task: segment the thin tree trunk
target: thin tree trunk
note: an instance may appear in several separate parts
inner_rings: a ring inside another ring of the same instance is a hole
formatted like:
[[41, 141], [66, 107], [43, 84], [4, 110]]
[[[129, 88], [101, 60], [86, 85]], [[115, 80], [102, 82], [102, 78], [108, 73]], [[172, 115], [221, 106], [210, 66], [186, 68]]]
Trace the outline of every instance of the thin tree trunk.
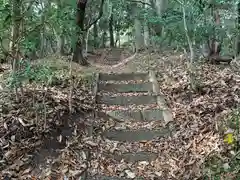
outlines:
[[106, 46], [106, 39], [107, 33], [104, 31], [102, 35], [102, 40], [101, 47], [105, 48]]
[[[11, 38], [10, 47], [13, 58], [12, 59], [12, 72], [14, 75], [15, 76], [18, 69], [20, 56], [19, 51], [19, 41], [20, 35], [19, 28], [21, 24], [21, 18], [20, 20], [21, 14], [21, 0], [13, 0], [12, 5], [12, 21]], [[15, 89], [16, 101], [19, 101], [18, 88], [15, 84]], [[21, 89], [21, 84], [20, 87]], [[17, 83], [16, 81], [15, 83]]]
[[113, 23], [113, 18], [112, 5], [110, 7], [110, 11], [109, 24], [109, 28], [110, 42], [110, 47], [114, 47], [114, 38]]
[[85, 52], [87, 56], [88, 53], [88, 41], [89, 37], [90, 27], [87, 31], [85, 41]]
[[237, 25], [238, 32], [236, 44], [236, 56], [239, 56], [240, 54], [240, 2], [238, 2], [237, 9], [238, 12]]
[[118, 30], [116, 33], [116, 37], [115, 46], [118, 47], [116, 46], [120, 47], [120, 43], [121, 45], [120, 40], [120, 32]]
[[41, 58], [45, 56], [46, 54], [47, 49], [46, 48], [46, 35], [45, 20], [45, 15], [48, 8], [49, 2], [47, 2], [43, 1], [42, 4], [42, 13], [41, 20], [42, 28], [40, 34], [41, 39], [40, 52], [40, 56]]
[[[212, 58], [216, 59], [214, 58], [219, 58], [220, 56], [221, 49], [221, 45], [222, 43], [217, 40], [218, 38], [217, 39], [216, 27], [213, 27], [213, 32], [210, 38], [209, 37], [209, 41], [208, 43], [210, 51], [209, 54], [209, 59], [211, 60]], [[211, 9], [211, 15], [213, 16], [215, 25], [216, 26], [220, 25], [220, 16], [218, 11], [215, 7], [214, 4]]]
[[13, 73], [15, 73], [16, 72], [18, 67], [19, 53], [18, 54], [19, 48], [18, 44], [19, 42], [20, 34], [19, 29], [21, 22], [20, 18], [21, 14], [21, 9], [20, 11], [21, 4], [21, 0], [13, 0], [12, 9], [12, 23], [11, 38], [10, 47], [12, 55], [13, 55], [12, 64]]
[[[155, 6], [157, 11], [157, 15], [160, 17], [162, 17], [163, 12], [166, 10], [168, 2], [168, 0], [156, 0], [155, 2]], [[156, 28], [156, 34], [159, 36], [161, 36], [163, 31], [162, 32], [162, 28], [161, 25], [157, 25]]]
[[58, 36], [57, 44], [58, 54], [63, 55], [64, 55], [65, 51], [64, 53], [64, 45], [65, 43], [63, 33], [60, 33]]
[[97, 24], [98, 23], [94, 24], [93, 29], [94, 43], [94, 44], [95, 49], [98, 45], [98, 29]]
[[[59, 31], [54, 30], [56, 31], [55, 32], [57, 40], [57, 53], [61, 55], [64, 55], [65, 54], [64, 49], [65, 41], [64, 34], [64, 30], [63, 26], [60, 26], [59, 29]], [[61, 18], [61, 13], [63, 6], [63, 2], [61, 0], [57, 0], [57, 16], [59, 20], [58, 22], [59, 24], [63, 22], [61, 20], [62, 16]]]
[[85, 10], [87, 2], [87, 0], [78, 0], [77, 3], [76, 21], [77, 29], [77, 41], [75, 45], [75, 50], [74, 48], [73, 54], [72, 61], [79, 63], [79, 64], [84, 66], [88, 65], [88, 64], [87, 60], [83, 57], [83, 54], [82, 49], [83, 51], [82, 42], [82, 33], [84, 29], [84, 26]]
[[135, 47], [136, 52], [140, 51], [143, 47], [144, 43], [144, 41], [141, 30], [142, 30], [141, 22], [139, 18], [138, 20], [138, 10], [136, 6], [134, 9], [135, 20], [134, 18], [134, 24], [135, 40]]
[[[144, 22], [145, 20], [144, 29], [144, 41], [145, 47], [149, 47], [150, 43], [149, 34], [148, 19], [146, 14], [145, 13]], [[145, 4], [146, 3], [150, 4], [150, 1], [149, 0], [145, 0]], [[149, 5], [145, 5], [145, 10], [147, 10], [148, 6]]]
[[179, 1], [181, 3], [183, 16], [183, 23], [185, 32], [185, 36], [186, 36], [190, 52], [190, 59], [188, 63], [188, 68], [190, 80], [191, 88], [194, 90], [196, 90], [196, 84], [195, 80], [196, 82], [194, 63], [193, 65], [195, 56], [193, 45], [193, 44], [189, 36], [189, 35], [186, 19], [186, 13], [185, 8], [183, 3]]

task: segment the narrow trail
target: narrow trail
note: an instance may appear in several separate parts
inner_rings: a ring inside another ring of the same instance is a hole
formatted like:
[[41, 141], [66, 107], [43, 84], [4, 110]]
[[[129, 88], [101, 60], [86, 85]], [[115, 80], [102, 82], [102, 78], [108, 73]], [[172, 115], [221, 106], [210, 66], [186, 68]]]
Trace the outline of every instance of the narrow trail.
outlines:
[[116, 72], [120, 73], [126, 70], [126, 66], [124, 65], [130, 61], [135, 58], [136, 54], [137, 53], [130, 55], [129, 52], [125, 52], [123, 48], [112, 48], [110, 49], [104, 51], [106, 52], [102, 52], [101, 56], [99, 58], [95, 58], [92, 62], [91, 60], [91, 66], [97, 69], [98, 71], [103, 72]]
[[[96, 102], [101, 110], [97, 115], [103, 117], [102, 114], [105, 114], [106, 121], [113, 120], [114, 124], [105, 129], [102, 135], [104, 140], [109, 142], [109, 141], [128, 144], [135, 143], [145, 143], [149, 141], [158, 141], [163, 137], [167, 137], [171, 135], [173, 130], [169, 125], [172, 120], [172, 115], [165, 102], [162, 94], [160, 93], [154, 72], [147, 73], [131, 73], [113, 74], [99, 73], [97, 76], [97, 83], [95, 88], [96, 94]], [[147, 163], [157, 159], [160, 155], [158, 152], [151, 151], [151, 146], [149, 146], [149, 150], [143, 150], [134, 148], [129, 151], [122, 153], [117, 152], [117, 150], [109, 151], [105, 151], [105, 154], [101, 156], [107, 159], [111, 159], [120, 164], [122, 161], [133, 164], [142, 162]], [[93, 176], [92, 172], [89, 172], [90, 177], [86, 179], [107, 179], [111, 180], [118, 179], [117, 177], [111, 177], [95, 175]], [[126, 178], [136, 178], [135, 174], [126, 169], [124, 174], [120, 174], [121, 179]], [[155, 127], [150, 129], [146, 126], [150, 123], [156, 123]], [[126, 150], [129, 147], [125, 147]], [[99, 171], [102, 171], [100, 167]], [[118, 174], [114, 175], [118, 177]]]

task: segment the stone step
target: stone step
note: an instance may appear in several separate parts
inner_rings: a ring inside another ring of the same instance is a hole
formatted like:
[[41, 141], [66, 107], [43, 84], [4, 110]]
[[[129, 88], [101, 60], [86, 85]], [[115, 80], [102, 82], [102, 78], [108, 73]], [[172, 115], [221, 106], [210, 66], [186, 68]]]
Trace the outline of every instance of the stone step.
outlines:
[[169, 136], [170, 134], [169, 130], [166, 128], [161, 128], [163, 129], [155, 130], [147, 130], [143, 129], [135, 130], [109, 130], [104, 132], [103, 135], [105, 137], [110, 140], [125, 142], [131, 142], [148, 141], [155, 139], [153, 138], [164, 137]]
[[116, 52], [122, 52], [124, 50], [122, 49], [113, 49], [112, 48], [111, 53]]
[[102, 81], [108, 81], [110, 80], [115, 81], [119, 81], [136, 80], [140, 80], [144, 81], [149, 79], [149, 77], [148, 73], [126, 73], [118, 74], [120, 73], [116, 74], [112, 73], [112, 74], [103, 73], [99, 73], [99, 80]]
[[[115, 177], [105, 176], [97, 175], [95, 176], [89, 176], [85, 179], [88, 180], [131, 180], [133, 179], [121, 177]], [[134, 178], [134, 180], [143, 180], [145, 179], [141, 177], [138, 177]]]
[[150, 110], [146, 110], [140, 111], [142, 110], [134, 111], [122, 110], [118, 110], [112, 111], [107, 113], [109, 116], [114, 118], [115, 119], [122, 121], [131, 121], [129, 120], [136, 121], [153, 121], [164, 120], [163, 113], [163, 111], [159, 109], [148, 109]]
[[131, 96], [115, 96], [115, 97], [108, 95], [101, 95], [103, 96], [97, 95], [96, 100], [96, 101], [98, 104], [115, 105], [129, 105], [136, 104], [134, 105], [151, 104], [156, 104], [157, 102], [157, 96], [155, 95], [149, 95]]
[[149, 162], [153, 161], [158, 157], [158, 153], [149, 152], [145, 151], [141, 151], [143, 152], [127, 152], [120, 154], [113, 154], [109, 153], [105, 155], [108, 157], [110, 157], [118, 161], [124, 160], [126, 162], [131, 163], [135, 163], [141, 161], [145, 161]]
[[107, 84], [102, 83], [98, 84], [98, 90], [100, 91], [104, 91], [120, 93], [125, 92], [152, 92], [152, 88], [153, 86], [151, 82], [144, 82], [146, 83], [134, 84], [121, 84], [105, 83]]
[[118, 59], [119, 61], [120, 53], [118, 56], [112, 55], [108, 56], [107, 59]]
[[108, 61], [119, 61], [119, 58], [107, 58]]

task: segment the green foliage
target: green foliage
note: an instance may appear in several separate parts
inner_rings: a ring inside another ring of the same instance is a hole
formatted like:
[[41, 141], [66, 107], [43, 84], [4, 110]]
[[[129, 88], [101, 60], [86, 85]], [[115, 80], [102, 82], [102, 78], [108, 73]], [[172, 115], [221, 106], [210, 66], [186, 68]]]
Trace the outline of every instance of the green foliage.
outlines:
[[33, 67], [28, 61], [24, 60], [22, 60], [19, 65], [23, 68], [19, 71], [15, 73], [10, 73], [9, 77], [7, 79], [7, 86], [10, 88], [18, 87], [25, 82], [35, 83], [39, 83], [44, 85], [48, 85], [53, 82], [54, 73], [52, 69], [46, 65], [40, 65]]
[[240, 133], [239, 129], [240, 121], [240, 109], [237, 109], [232, 112], [226, 121], [226, 126], [224, 129], [230, 128], [234, 131], [231, 132], [234, 140], [233, 143], [231, 143], [225, 142], [226, 148], [225, 146], [226, 150], [225, 159], [222, 158], [222, 155], [213, 154], [209, 156], [206, 160], [204, 164], [204, 168], [203, 170], [205, 177], [206, 180], [210, 178], [212, 179], [221, 180], [226, 180], [231, 179], [234, 177], [240, 177], [240, 141], [239, 137]]

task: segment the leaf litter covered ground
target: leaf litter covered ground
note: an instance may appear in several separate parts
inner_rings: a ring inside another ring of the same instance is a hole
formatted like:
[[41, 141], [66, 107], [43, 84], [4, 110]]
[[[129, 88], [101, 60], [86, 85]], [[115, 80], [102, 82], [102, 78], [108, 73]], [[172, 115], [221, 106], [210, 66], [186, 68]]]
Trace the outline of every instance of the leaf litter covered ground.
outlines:
[[[75, 117], [72, 130], [72, 137], [64, 137], [69, 135], [68, 131], [60, 128], [69, 117], [64, 115], [68, 112], [68, 97], [69, 83], [64, 87], [55, 86], [47, 91], [28, 88], [24, 94], [24, 99], [19, 103], [12, 101], [8, 103], [1, 117], [1, 169], [2, 175], [7, 174], [11, 175], [17, 179], [25, 179], [31, 175], [39, 176], [40, 179], [45, 179], [50, 176], [69, 177], [76, 179], [89, 165], [89, 170], [92, 174], [117, 175], [132, 178], [139, 175], [148, 179], [195, 179], [203, 177], [203, 164], [213, 153], [227, 161], [226, 154], [229, 154], [226, 146], [223, 142], [223, 136], [220, 130], [223, 120], [231, 113], [233, 108], [237, 108], [240, 100], [240, 75], [235, 69], [204, 64], [197, 67], [197, 74], [199, 87], [197, 92], [190, 91], [186, 60], [181, 59], [179, 55], [159, 54], [146, 54], [138, 55], [131, 61], [115, 69], [119, 72], [156, 70], [158, 74], [160, 89], [166, 97], [174, 116], [174, 123], [177, 131], [172, 138], [157, 138], [152, 141], [136, 143], [121, 143], [104, 139], [99, 134], [103, 129], [111, 127], [126, 129], [130, 128], [135, 129], [142, 127], [154, 129], [162, 124], [116, 123], [112, 121], [96, 120], [94, 138], [87, 138], [84, 128], [92, 119], [86, 116], [84, 112], [90, 109], [93, 104], [91, 94], [81, 86], [74, 88], [75, 99], [73, 100], [74, 108], [79, 113]], [[147, 150], [160, 154], [154, 162], [140, 162], [135, 164], [117, 161], [105, 156], [110, 152], [134, 152]], [[47, 112], [43, 114], [44, 108], [40, 111], [40, 117], [36, 118], [35, 108], [31, 109], [35, 101], [41, 101], [35, 104], [41, 104], [44, 98]], [[48, 155], [38, 167], [34, 167], [42, 157], [37, 156], [37, 151], [42, 153], [44, 148]], [[87, 163], [86, 149], [90, 149], [92, 153], [91, 162]], [[225, 179], [233, 179], [239, 177], [237, 173], [233, 174], [225, 174]], [[116, 71], [112, 68], [101, 66], [100, 70]], [[120, 108], [112, 105], [111, 109], [115, 110]], [[46, 142], [52, 136], [54, 140]], [[14, 97], [11, 93], [7, 96]]]
[[[132, 71], [144, 71], [153, 70], [158, 71], [160, 88], [167, 98], [168, 103], [173, 112], [174, 118], [174, 123], [177, 131], [172, 138], [161, 138], [150, 142], [132, 143], [122, 143], [106, 140], [105, 141], [99, 140], [100, 146], [96, 152], [96, 159], [92, 161], [93, 166], [92, 173], [101, 173], [105, 175], [118, 175], [122, 176], [126, 175], [130, 178], [137, 176], [147, 177], [146, 179], [154, 178], [165, 179], [195, 179], [209, 175], [203, 171], [203, 166], [206, 160], [213, 154], [223, 158], [226, 162], [229, 160], [225, 154], [229, 154], [227, 145], [223, 143], [223, 127], [224, 121], [233, 110], [238, 107], [240, 99], [240, 75], [234, 63], [233, 67], [225, 66], [219, 66], [204, 64], [197, 66], [197, 91], [190, 90], [190, 85], [187, 70], [187, 64], [185, 59], [182, 59], [180, 55], [175, 55], [163, 54], [159, 55], [155, 54], [141, 54], [136, 57], [135, 60], [131, 61], [126, 65], [125, 72]], [[136, 164], [127, 163], [123, 161], [121, 163], [101, 155], [116, 151], [127, 152], [146, 150], [150, 150], [159, 154], [159, 158], [152, 162], [140, 162]], [[228, 179], [230, 178], [240, 178], [238, 171], [231, 174], [223, 173], [222, 178]], [[123, 123], [126, 129], [130, 126], [129, 123]], [[132, 123], [133, 129], [137, 129], [136, 123]], [[152, 129], [151, 124], [147, 128]], [[144, 125], [139, 123], [139, 127]]]
[[[42, 179], [47, 179], [51, 177], [55, 179], [59, 176], [60, 180], [67, 172], [69, 177], [79, 176], [87, 167], [86, 152], [85, 150], [92, 146], [86, 138], [85, 126], [88, 126], [89, 114], [94, 108], [93, 99], [91, 92], [88, 85], [84, 84], [85, 80], [80, 78], [70, 79], [66, 72], [60, 76], [55, 76], [53, 83], [47, 86], [36, 84], [28, 84], [23, 89], [23, 93], [17, 102], [14, 94], [8, 89], [1, 91], [1, 99], [0, 103], [1, 107], [0, 126], [0, 145], [1, 149], [0, 157], [1, 161], [0, 166], [0, 179], [33, 179], [37, 178]], [[72, 116], [69, 116], [69, 92], [71, 81], [73, 82], [72, 95], [72, 99], [71, 103], [73, 112]]]

